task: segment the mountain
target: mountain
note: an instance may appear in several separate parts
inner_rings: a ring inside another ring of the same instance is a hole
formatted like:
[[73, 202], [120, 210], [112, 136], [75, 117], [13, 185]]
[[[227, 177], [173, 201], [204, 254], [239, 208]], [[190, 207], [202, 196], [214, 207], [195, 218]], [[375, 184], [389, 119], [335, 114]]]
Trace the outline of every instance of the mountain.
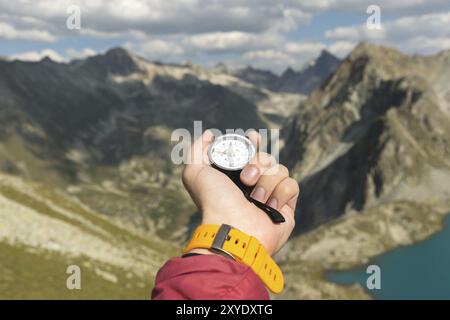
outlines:
[[166, 227], [174, 223], [183, 228], [193, 211], [193, 205], [186, 201], [177, 201], [187, 197], [178, 179], [180, 168], [171, 164], [170, 157], [171, 146], [170, 133], [177, 128], [186, 128], [192, 131], [194, 120], [203, 120], [203, 128], [266, 128], [266, 124], [260, 115], [255, 104], [227, 87], [214, 83], [206, 72], [182, 66], [164, 65], [149, 62], [121, 48], [115, 48], [103, 54], [65, 64], [45, 59], [39, 62], [0, 62], [1, 147], [0, 151], [0, 166], [10, 173], [68, 190], [99, 212], [125, 221], [141, 229], [167, 235]]
[[360, 287], [344, 288], [327, 283], [323, 278], [317, 279], [317, 273], [358, 266], [369, 258], [393, 248], [419, 241], [440, 229], [443, 216], [450, 211], [450, 139], [450, 50], [431, 56], [407, 56], [396, 50], [362, 43], [354, 49], [324, 85], [303, 102], [284, 130], [285, 147], [281, 156], [300, 183], [302, 192], [298, 205], [296, 232], [299, 237], [295, 238], [284, 252], [285, 263], [290, 270], [291, 283], [302, 283], [301, 289], [295, 284], [287, 291], [286, 295], [309, 297], [366, 297]]
[[255, 68], [251, 66], [247, 66], [247, 67], [233, 71], [232, 72], [233, 75], [245, 81], [253, 84], [259, 87], [265, 88], [274, 91], [276, 91], [278, 87], [278, 82], [280, 81], [280, 77], [272, 72], [268, 70], [264, 70]]
[[233, 72], [233, 75], [245, 81], [275, 92], [293, 93], [307, 95], [317, 88], [336, 70], [340, 63], [340, 59], [339, 59], [324, 49], [317, 58], [309, 62], [307, 66], [304, 69], [297, 71], [289, 67], [279, 76], [271, 72], [271, 71], [256, 69], [250, 66]]
[[[447, 187], [450, 181], [450, 88], [450, 50], [429, 57], [405, 55], [392, 49], [362, 43], [332, 72], [333, 59], [326, 52], [301, 72], [290, 70], [285, 71], [286, 88], [298, 88], [298, 83], [314, 89], [308, 97], [298, 93], [282, 92], [266, 84], [274, 79], [270, 72], [247, 68], [247, 74], [231, 74], [223, 65], [209, 70], [189, 63], [177, 65], [151, 62], [122, 48], [114, 48], [102, 54], [64, 64], [45, 59], [38, 62], [0, 61], [0, 249], [2, 253], [0, 268], [0, 296], [10, 298], [22, 297], [39, 298], [48, 297], [81, 298], [110, 297], [147, 298], [156, 270], [170, 256], [178, 253], [196, 219], [196, 209], [180, 182], [181, 168], [170, 161], [172, 131], [177, 128], [192, 130], [193, 120], [203, 120], [203, 128], [281, 128], [283, 144], [281, 159], [301, 185], [296, 228], [291, 241], [277, 256], [287, 278], [284, 298], [369, 298], [361, 287], [333, 285], [324, 278], [324, 272], [362, 265], [371, 257], [396, 247], [419, 241], [440, 229], [443, 216], [450, 211], [450, 195]], [[88, 280], [89, 290], [72, 294], [63, 286], [67, 264], [79, 264]], [[34, 265], [37, 272], [30, 272], [29, 265]], [[276, 76], [278, 86], [283, 76]]]
[[277, 91], [295, 93], [308, 94], [317, 88], [336, 70], [340, 63], [340, 59], [339, 59], [324, 49], [317, 59], [311, 61], [307, 67], [300, 71], [295, 71], [291, 68], [286, 69], [279, 79], [277, 86]]
[[[417, 183], [426, 177], [431, 179], [447, 172], [448, 165], [450, 131], [449, 106], [450, 89], [445, 85], [450, 69], [448, 55], [444, 54], [431, 57], [405, 56], [396, 51], [374, 46], [360, 45], [349, 56], [324, 86], [303, 103], [290, 123], [284, 130], [287, 135], [284, 157], [295, 175], [303, 181], [304, 191], [300, 207], [302, 214], [301, 227], [306, 229], [343, 214], [350, 209], [361, 211], [386, 197], [391, 201], [412, 192]], [[422, 192], [422, 197], [438, 195], [430, 190]]]

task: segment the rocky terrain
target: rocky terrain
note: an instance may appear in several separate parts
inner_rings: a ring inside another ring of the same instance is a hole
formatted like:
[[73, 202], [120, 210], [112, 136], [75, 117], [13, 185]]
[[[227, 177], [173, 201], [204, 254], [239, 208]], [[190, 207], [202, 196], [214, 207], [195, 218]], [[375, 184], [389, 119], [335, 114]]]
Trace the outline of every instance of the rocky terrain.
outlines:
[[286, 142], [283, 157], [300, 183], [303, 191], [298, 206], [297, 235], [280, 255], [288, 271], [289, 287], [285, 293], [285, 297], [330, 298], [367, 297], [362, 288], [339, 286], [323, 281], [323, 275], [326, 270], [346, 269], [368, 262], [369, 258], [396, 247], [413, 243], [422, 240], [440, 229], [444, 215], [450, 212], [450, 119], [449, 115], [450, 89], [447, 84], [450, 78], [450, 50], [430, 57], [406, 56], [395, 50], [362, 43], [347, 57], [329, 80], [300, 106], [297, 113], [284, 130]]
[[329, 52], [324, 49], [317, 58], [311, 60], [302, 70], [295, 70], [289, 67], [279, 76], [269, 71], [252, 68], [251, 66], [232, 72], [233, 75], [247, 82], [252, 83], [259, 87], [268, 89], [275, 92], [294, 93], [306, 95], [310, 94], [315, 89], [319, 87], [338, 67], [341, 61]]
[[[281, 156], [301, 185], [302, 193], [298, 206], [297, 225], [293, 238], [277, 257], [286, 273], [288, 286], [281, 298], [369, 298], [360, 286], [338, 286], [324, 280], [324, 271], [353, 267], [391, 248], [416, 242], [439, 230], [443, 216], [450, 211], [449, 171], [450, 135], [450, 51], [427, 57], [408, 56], [394, 50], [362, 43], [342, 62], [325, 52], [301, 71], [287, 70], [281, 77], [255, 68], [232, 73], [220, 68], [207, 69], [190, 64], [170, 65], [150, 62], [121, 48], [112, 49], [103, 54], [67, 63], [57, 63], [47, 58], [39, 62], [0, 61], [0, 251], [0, 297], [53, 298], [148, 298], [155, 272], [168, 257], [177, 254], [195, 222], [195, 208], [180, 183], [181, 168], [170, 161], [171, 131], [177, 128], [192, 130], [193, 120], [203, 120], [203, 128], [281, 128], [284, 145]], [[88, 280], [89, 289], [75, 294], [65, 288], [66, 266], [73, 263], [80, 265]]]

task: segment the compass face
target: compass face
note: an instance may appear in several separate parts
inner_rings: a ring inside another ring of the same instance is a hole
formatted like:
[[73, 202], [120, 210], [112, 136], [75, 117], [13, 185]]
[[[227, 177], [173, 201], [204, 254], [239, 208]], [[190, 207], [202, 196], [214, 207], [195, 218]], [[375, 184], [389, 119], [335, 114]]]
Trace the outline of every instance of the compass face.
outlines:
[[231, 171], [243, 169], [255, 155], [255, 147], [248, 138], [237, 134], [226, 134], [216, 138], [212, 145], [210, 147], [208, 154], [210, 161], [218, 167], [222, 169]]

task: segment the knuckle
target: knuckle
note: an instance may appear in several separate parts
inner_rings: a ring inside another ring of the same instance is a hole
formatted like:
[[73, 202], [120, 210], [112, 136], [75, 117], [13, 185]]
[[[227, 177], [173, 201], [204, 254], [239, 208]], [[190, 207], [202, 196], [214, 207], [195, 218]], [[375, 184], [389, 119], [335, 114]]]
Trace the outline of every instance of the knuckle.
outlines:
[[280, 191], [285, 194], [294, 194], [298, 193], [298, 188], [299, 190], [298, 184], [296, 181], [290, 178], [286, 180], [285, 181], [281, 186], [281, 190]]
[[289, 171], [286, 166], [279, 164], [278, 167], [278, 171], [280, 175], [285, 176], [289, 176]]
[[294, 216], [290, 215], [288, 218], [290, 231], [291, 232], [294, 230], [296, 223]]
[[290, 177], [290, 181], [292, 181], [293, 187], [294, 189], [293, 190], [295, 194], [299, 194], [300, 192], [300, 187], [297, 181], [291, 178]]

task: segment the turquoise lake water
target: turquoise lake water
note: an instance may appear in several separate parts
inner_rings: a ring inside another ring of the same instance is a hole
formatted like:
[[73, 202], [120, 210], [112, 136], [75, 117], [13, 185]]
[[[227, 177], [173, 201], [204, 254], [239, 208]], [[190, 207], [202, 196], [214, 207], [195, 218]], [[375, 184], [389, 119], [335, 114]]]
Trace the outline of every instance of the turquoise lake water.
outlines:
[[372, 259], [368, 265], [374, 264], [379, 266], [381, 270], [381, 289], [368, 290], [366, 287], [366, 281], [370, 274], [366, 274], [366, 266], [348, 271], [328, 273], [327, 278], [331, 281], [341, 284], [347, 284], [360, 283], [366, 290], [366, 292], [376, 299], [450, 299], [450, 216], [447, 216], [444, 222], [444, 229], [422, 242], [409, 246], [401, 247], [388, 252]]

